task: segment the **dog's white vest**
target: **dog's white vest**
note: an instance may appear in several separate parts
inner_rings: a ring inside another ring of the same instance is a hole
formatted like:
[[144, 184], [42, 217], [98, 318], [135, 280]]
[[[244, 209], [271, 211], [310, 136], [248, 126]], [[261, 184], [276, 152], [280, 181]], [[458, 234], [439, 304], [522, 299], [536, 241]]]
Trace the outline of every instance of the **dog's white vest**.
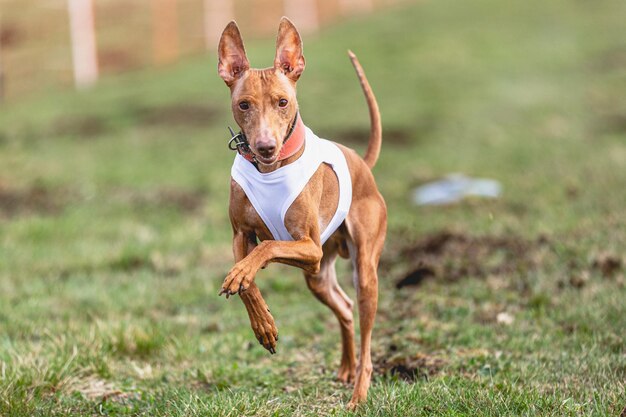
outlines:
[[352, 184], [351, 177], [344, 154], [337, 145], [327, 140], [318, 138], [307, 126], [305, 136], [305, 148], [301, 156], [294, 162], [269, 173], [260, 173], [252, 164], [239, 154], [236, 155], [231, 171], [231, 176], [241, 187], [259, 215], [276, 240], [290, 241], [294, 240], [284, 224], [285, 216], [290, 207], [322, 163], [330, 165], [337, 176], [339, 185], [339, 198], [337, 210], [325, 229], [321, 233], [320, 239], [322, 244], [334, 233], [344, 220], [348, 213], [352, 198]]

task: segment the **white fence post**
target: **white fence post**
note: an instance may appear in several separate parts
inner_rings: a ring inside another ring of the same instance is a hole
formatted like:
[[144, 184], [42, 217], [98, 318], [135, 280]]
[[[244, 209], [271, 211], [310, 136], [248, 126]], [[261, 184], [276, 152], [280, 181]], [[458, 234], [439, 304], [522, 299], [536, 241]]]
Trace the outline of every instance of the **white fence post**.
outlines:
[[96, 42], [94, 19], [93, 4], [92, 0], [68, 0], [68, 8], [70, 24], [70, 31], [72, 46], [72, 53], [75, 84], [77, 88], [84, 88], [92, 85], [98, 80], [98, 68]]
[[234, 0], [204, 0], [204, 21], [205, 43], [207, 50], [215, 50], [217, 47], [220, 35], [230, 20], [234, 19]]
[[284, 14], [293, 21], [296, 26], [303, 32], [307, 33], [316, 32], [319, 28], [319, 21], [317, 5], [317, 0], [284, 0]]

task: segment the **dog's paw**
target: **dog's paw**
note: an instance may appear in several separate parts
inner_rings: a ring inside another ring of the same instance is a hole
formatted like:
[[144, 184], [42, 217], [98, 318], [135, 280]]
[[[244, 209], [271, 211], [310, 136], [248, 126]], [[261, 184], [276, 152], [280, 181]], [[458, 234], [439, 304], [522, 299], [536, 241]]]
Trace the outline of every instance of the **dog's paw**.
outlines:
[[276, 348], [278, 340], [278, 331], [274, 319], [267, 309], [267, 312], [261, 317], [251, 317], [251, 326], [256, 338], [262, 346], [272, 354], [276, 354]]
[[247, 263], [239, 262], [230, 271], [224, 281], [220, 291], [219, 295], [226, 294], [227, 299], [230, 296], [241, 292], [247, 290], [254, 277], [255, 272]]
[[356, 370], [354, 365], [351, 366], [347, 364], [342, 363], [339, 369], [337, 374], [337, 378], [340, 382], [350, 384], [354, 382], [355, 378]]
[[348, 411], [353, 412], [358, 408], [359, 404], [358, 402], [355, 402], [351, 400], [347, 405], [346, 408]]

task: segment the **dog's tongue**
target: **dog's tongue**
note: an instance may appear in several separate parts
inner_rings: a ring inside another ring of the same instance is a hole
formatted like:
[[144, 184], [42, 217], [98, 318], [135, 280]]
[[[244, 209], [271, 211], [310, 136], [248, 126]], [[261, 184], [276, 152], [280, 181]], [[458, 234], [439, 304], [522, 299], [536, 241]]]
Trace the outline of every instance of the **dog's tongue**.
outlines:
[[277, 159], [278, 161], [286, 159], [292, 156], [298, 152], [304, 144], [306, 131], [305, 126], [300, 116], [297, 117], [296, 125], [291, 135], [283, 146], [280, 151]]

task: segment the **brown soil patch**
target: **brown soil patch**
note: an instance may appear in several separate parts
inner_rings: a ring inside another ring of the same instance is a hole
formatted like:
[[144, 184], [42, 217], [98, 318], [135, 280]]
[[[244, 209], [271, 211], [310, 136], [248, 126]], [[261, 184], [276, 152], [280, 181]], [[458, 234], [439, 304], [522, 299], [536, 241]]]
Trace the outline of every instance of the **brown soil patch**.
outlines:
[[595, 257], [592, 263], [593, 268], [600, 271], [605, 278], [612, 278], [621, 270], [623, 266], [621, 258], [614, 254], [608, 253], [602, 253]]
[[199, 127], [208, 126], [214, 123], [219, 114], [219, 111], [206, 105], [180, 103], [161, 107], [147, 108], [142, 108], [138, 109], [138, 116], [142, 124], [149, 125], [173, 125]]
[[195, 190], [183, 190], [176, 188], [162, 188], [155, 191], [142, 194], [136, 194], [132, 199], [133, 204], [140, 206], [156, 206], [160, 207], [173, 208], [185, 213], [193, 213], [201, 209], [204, 204], [205, 195], [203, 191]]
[[409, 273], [401, 280], [396, 283], [396, 288], [400, 289], [406, 286], [416, 286], [421, 284], [424, 279], [430, 278], [435, 276], [435, 271], [431, 268], [427, 266], [420, 266], [414, 270]]
[[116, 197], [139, 209], [158, 208], [172, 208], [184, 213], [189, 214], [198, 213], [205, 204], [206, 192], [202, 190], [189, 190], [172, 187], [164, 187], [153, 190], [144, 191], [127, 189], [121, 189], [116, 192]]
[[423, 354], [418, 354], [410, 357], [398, 356], [392, 357], [388, 359], [382, 358], [374, 362], [374, 370], [377, 375], [387, 375], [396, 376], [400, 379], [404, 380], [408, 382], [413, 382], [420, 379], [426, 379], [439, 373], [445, 364], [445, 361], [441, 358]]
[[50, 273], [61, 278], [66, 278], [78, 274], [83, 274], [87, 275], [92, 274], [98, 271], [109, 271], [129, 273], [145, 269], [150, 270], [156, 274], [170, 277], [177, 276], [189, 267], [190, 262], [188, 258], [175, 254], [166, 254], [159, 252], [154, 252], [150, 254], [124, 254], [116, 258], [113, 258], [100, 263], [86, 263], [66, 266], [59, 269], [47, 268], [39, 273], [43, 274]]
[[21, 215], [44, 214], [55, 214], [59, 212], [65, 204], [64, 200], [65, 198], [62, 192], [49, 189], [43, 186], [38, 185], [28, 188], [10, 188], [0, 183], [0, 217], [16, 217]]
[[601, 133], [621, 133], [626, 132], [626, 115], [619, 113], [609, 113], [598, 116], [600, 117], [596, 122], [597, 127], [597, 131]]
[[104, 120], [96, 116], [78, 116], [72, 117], [68, 116], [61, 118], [55, 122], [52, 128], [52, 134], [55, 136], [71, 136], [85, 138], [92, 138], [103, 134], [109, 131], [109, 127]]
[[449, 282], [453, 282], [466, 277], [486, 277], [490, 275], [499, 275], [525, 271], [536, 267], [539, 260], [539, 248], [545, 243], [545, 239], [541, 238], [536, 241], [530, 241], [514, 236], [471, 236], [461, 233], [445, 231], [429, 235], [415, 242], [406, 244], [398, 249], [387, 251], [381, 261], [381, 267], [389, 269], [394, 264], [398, 262], [409, 265], [409, 272], [395, 284], [397, 288], [414, 285], [420, 285], [425, 279], [434, 278]]
[[596, 57], [596, 59], [590, 60], [590, 64], [591, 68], [599, 72], [607, 72], [624, 68], [626, 68], [626, 44], [603, 52]]
[[[331, 132], [328, 136], [328, 139], [340, 143], [348, 145], [348, 146], [352, 144], [365, 145], [369, 142], [369, 137], [370, 133], [369, 129], [348, 129]], [[397, 145], [407, 145], [415, 142], [414, 132], [407, 129], [397, 128], [383, 129], [383, 142], [385, 143]]]

